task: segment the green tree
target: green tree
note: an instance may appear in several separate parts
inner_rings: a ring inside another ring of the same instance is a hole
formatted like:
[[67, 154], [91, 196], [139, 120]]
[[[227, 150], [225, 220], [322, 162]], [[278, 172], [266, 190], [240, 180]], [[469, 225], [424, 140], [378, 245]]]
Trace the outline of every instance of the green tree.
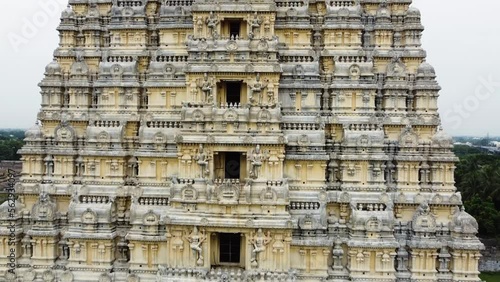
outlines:
[[5, 160], [18, 160], [21, 158], [20, 157], [17, 153], [18, 150], [22, 148], [23, 144], [23, 141], [15, 139], [10, 139], [8, 140], [0, 140], [0, 161]]
[[479, 226], [479, 232], [482, 236], [493, 237], [497, 236], [500, 232], [500, 212], [496, 209], [491, 197], [484, 199], [475, 194], [470, 200], [464, 202], [467, 209], [467, 211], [477, 219]]
[[491, 155], [478, 151], [457, 146], [455, 150], [460, 157], [460, 161], [455, 172], [455, 177], [457, 189], [462, 193], [464, 203], [468, 212], [478, 220], [480, 231], [480, 236], [487, 237], [492, 237], [500, 235], [500, 156]]

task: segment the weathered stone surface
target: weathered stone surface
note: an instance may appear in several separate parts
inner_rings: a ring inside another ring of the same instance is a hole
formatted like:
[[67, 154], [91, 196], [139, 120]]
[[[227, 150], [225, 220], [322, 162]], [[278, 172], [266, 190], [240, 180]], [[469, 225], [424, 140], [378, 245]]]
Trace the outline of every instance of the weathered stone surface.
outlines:
[[[155, 0], [71, 0], [59, 27], [61, 41], [40, 85], [42, 97], [40, 123], [26, 133], [21, 181], [16, 187], [20, 198], [14, 215], [16, 252], [20, 262], [18, 276], [27, 281], [227, 281], [478, 281], [478, 262], [483, 245], [476, 239], [477, 222], [465, 212], [453, 182], [456, 158], [451, 151], [451, 138], [440, 129], [437, 101], [439, 90], [434, 69], [426, 62], [420, 41], [422, 30], [419, 13], [408, 0], [381, 1]], [[9, 233], [7, 206], [1, 206], [0, 235], [6, 253]], [[0, 271], [5, 270], [5, 255], [0, 260]]]

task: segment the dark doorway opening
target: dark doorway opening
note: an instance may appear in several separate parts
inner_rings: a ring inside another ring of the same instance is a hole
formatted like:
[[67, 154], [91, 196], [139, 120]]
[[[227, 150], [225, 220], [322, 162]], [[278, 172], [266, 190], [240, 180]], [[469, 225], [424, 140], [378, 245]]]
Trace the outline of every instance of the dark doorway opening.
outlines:
[[225, 179], [240, 179], [241, 164], [240, 163], [241, 153], [229, 152], [225, 154]]
[[220, 251], [220, 263], [240, 263], [241, 238], [240, 234], [219, 233]]
[[230, 36], [234, 38], [239, 37], [240, 37], [241, 27], [241, 22], [237, 21], [231, 21], [229, 24], [230, 32]]
[[226, 102], [230, 104], [230, 103], [237, 104], [241, 102], [241, 95], [242, 83], [240, 82], [226, 82], [227, 87], [226, 90]]

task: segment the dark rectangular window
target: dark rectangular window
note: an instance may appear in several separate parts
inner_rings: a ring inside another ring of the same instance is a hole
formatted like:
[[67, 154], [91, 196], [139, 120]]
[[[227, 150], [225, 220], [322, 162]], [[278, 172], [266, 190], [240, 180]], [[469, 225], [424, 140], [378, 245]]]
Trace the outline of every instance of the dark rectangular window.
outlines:
[[219, 233], [220, 251], [220, 263], [240, 263], [241, 234]]
[[229, 24], [230, 32], [230, 36], [233, 37], [238, 37], [240, 36], [241, 28], [241, 22], [237, 21], [231, 21]]
[[229, 104], [236, 104], [241, 103], [241, 97], [242, 83], [240, 82], [227, 82], [226, 85], [227, 85], [226, 92], [226, 102]]
[[239, 153], [229, 152], [225, 154], [225, 178], [228, 179], [240, 179], [240, 173], [241, 169], [240, 162], [240, 158], [241, 154]]

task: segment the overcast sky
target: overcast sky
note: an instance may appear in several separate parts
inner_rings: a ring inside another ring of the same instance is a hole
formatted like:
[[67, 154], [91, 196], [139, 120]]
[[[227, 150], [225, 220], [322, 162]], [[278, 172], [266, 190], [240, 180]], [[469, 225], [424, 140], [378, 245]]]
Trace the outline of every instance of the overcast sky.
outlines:
[[[500, 9], [500, 0], [476, 0], [472, 6], [470, 1], [460, 0], [414, 0], [414, 6], [421, 10], [423, 23], [426, 28], [423, 38], [424, 47], [428, 54], [427, 61], [436, 68], [439, 83], [443, 87], [439, 103], [444, 129], [454, 135], [500, 135], [500, 23], [498, 13]], [[27, 128], [34, 124], [39, 109], [40, 99], [38, 84], [43, 77], [44, 68], [52, 59], [52, 55], [58, 43], [58, 33], [56, 29], [59, 22], [60, 12], [65, 8], [67, 0], [19, 0], [17, 1], [3, 1], [0, 22], [0, 61], [3, 66], [0, 70], [2, 85], [0, 108], [0, 128]]]

